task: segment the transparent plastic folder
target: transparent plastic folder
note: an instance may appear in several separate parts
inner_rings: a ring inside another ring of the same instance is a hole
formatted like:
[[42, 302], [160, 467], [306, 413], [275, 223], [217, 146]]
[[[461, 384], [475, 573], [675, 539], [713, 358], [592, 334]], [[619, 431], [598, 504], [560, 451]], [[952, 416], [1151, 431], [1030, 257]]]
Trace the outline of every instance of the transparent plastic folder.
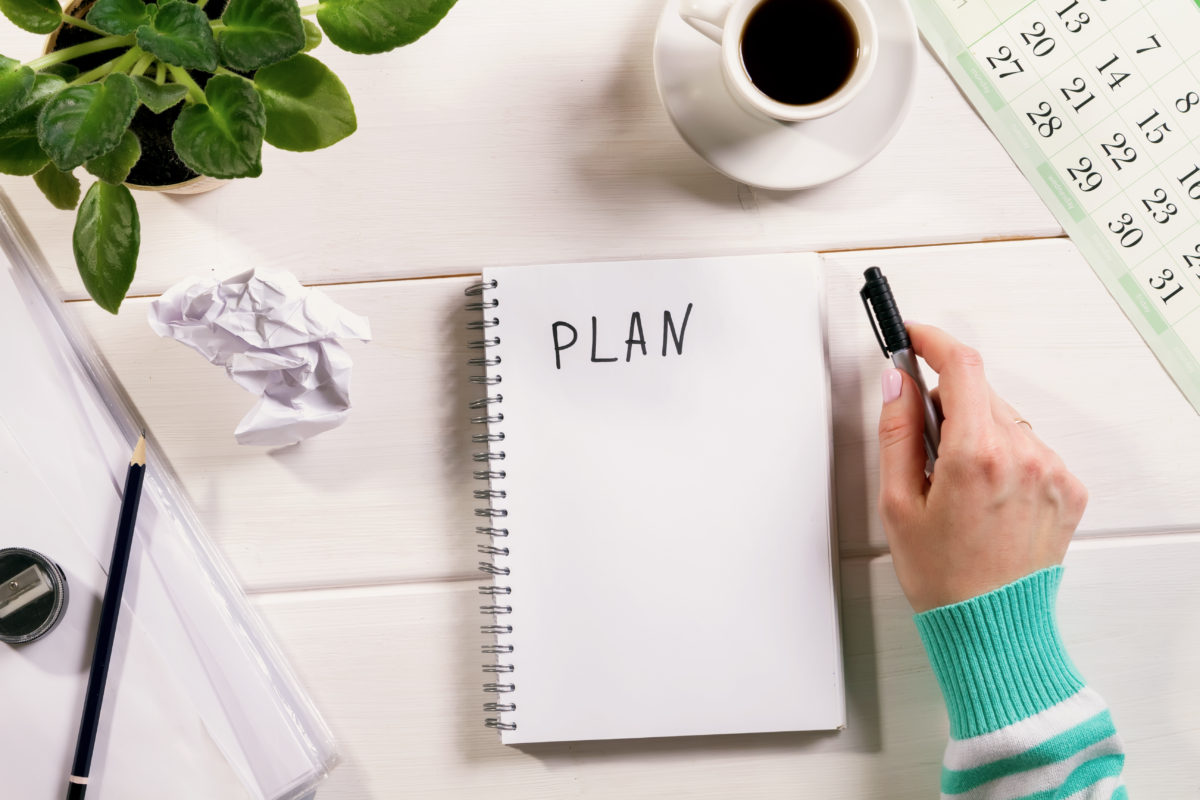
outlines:
[[0, 742], [0, 774], [4, 774], [5, 796], [38, 798], [64, 795], [85, 690], [95, 619], [110, 556], [124, 474], [139, 427], [148, 427], [149, 457], [121, 621], [88, 794], [90, 800], [134, 800], [169, 797], [173, 800], [296, 800], [310, 796], [338, 759], [332, 736], [199, 523], [177, 479], [154, 441], [154, 419], [142, 420], [84, 332], [50, 286], [45, 263], [7, 196], [0, 191], [0, 486], [0, 543], [39, 550], [63, 567], [69, 582], [70, 602], [64, 622], [42, 640], [18, 647], [0, 646], [0, 713], [10, 724]]
[[[913, 9], [923, 36], [1193, 406], [1200, 411], [1200, 0], [912, 0]], [[1062, 308], [1068, 313], [1072, 299], [1065, 297]]]

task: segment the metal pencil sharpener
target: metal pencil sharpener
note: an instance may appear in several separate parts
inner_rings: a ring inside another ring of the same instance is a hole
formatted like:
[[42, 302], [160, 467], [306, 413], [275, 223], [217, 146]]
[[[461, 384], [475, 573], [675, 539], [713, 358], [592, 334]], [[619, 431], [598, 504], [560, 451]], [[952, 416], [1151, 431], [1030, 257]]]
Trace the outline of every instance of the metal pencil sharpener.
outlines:
[[68, 590], [65, 574], [59, 566], [38, 552], [22, 548], [0, 548], [0, 641], [15, 645], [34, 641], [51, 631], [64, 616], [68, 599]]

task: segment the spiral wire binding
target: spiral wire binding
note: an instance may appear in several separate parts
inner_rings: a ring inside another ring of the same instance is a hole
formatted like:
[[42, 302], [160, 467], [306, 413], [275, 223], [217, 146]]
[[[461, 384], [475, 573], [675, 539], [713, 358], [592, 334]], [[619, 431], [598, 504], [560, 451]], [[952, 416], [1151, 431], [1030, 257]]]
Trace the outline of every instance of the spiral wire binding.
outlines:
[[[503, 617], [513, 612], [506, 598], [513, 593], [510, 586], [500, 584], [497, 579], [510, 575], [510, 569], [496, 561], [510, 554], [509, 547], [496, 542], [509, 536], [509, 530], [500, 521], [507, 516], [507, 510], [497, 507], [497, 502], [506, 498], [506, 490], [495, 488], [496, 482], [505, 479], [507, 473], [496, 464], [505, 460], [505, 451], [492, 449], [491, 445], [505, 441], [505, 433], [486, 429], [484, 433], [472, 433], [471, 443], [485, 445], [485, 449], [473, 453], [473, 461], [482, 468], [473, 471], [473, 479], [487, 482], [487, 488], [473, 490], [474, 499], [488, 501], [487, 505], [475, 509], [475, 514], [487, 523], [476, 527], [476, 534], [488, 537], [486, 544], [477, 544], [477, 551], [482, 555], [491, 556], [491, 560], [478, 562], [478, 571], [493, 577], [493, 584], [478, 586], [478, 592], [487, 601], [479, 607], [480, 614], [491, 618], [491, 622], [480, 626], [480, 633], [497, 637], [497, 642], [481, 645], [483, 655], [510, 655], [514, 646], [499, 641], [498, 637], [513, 633], [512, 626], [504, 623]], [[469, 348], [484, 352], [468, 360], [468, 366], [490, 368], [501, 365], [501, 357], [490, 350], [501, 343], [494, 330], [501, 324], [498, 316], [485, 314], [479, 319], [468, 322], [467, 329], [481, 337], [468, 343]], [[496, 695], [512, 693], [516, 687], [511, 678], [515, 665], [499, 661], [482, 665], [483, 672], [494, 679], [483, 684], [483, 692]], [[480, 413], [470, 416], [471, 424], [489, 426], [502, 422], [504, 417], [497, 407], [503, 403], [503, 395], [497, 392], [470, 401], [469, 409]], [[463, 291], [466, 296], [479, 299], [466, 303], [467, 312], [491, 312], [499, 306], [498, 298], [485, 297], [485, 293], [497, 288], [498, 282], [493, 279], [473, 284]], [[514, 712], [518, 706], [513, 702], [487, 702], [482, 705], [485, 712], [495, 714]], [[469, 377], [470, 384], [491, 387], [502, 383], [501, 375], [486, 373]], [[517, 730], [516, 722], [504, 722], [500, 716], [485, 718], [484, 726], [505, 731]]]

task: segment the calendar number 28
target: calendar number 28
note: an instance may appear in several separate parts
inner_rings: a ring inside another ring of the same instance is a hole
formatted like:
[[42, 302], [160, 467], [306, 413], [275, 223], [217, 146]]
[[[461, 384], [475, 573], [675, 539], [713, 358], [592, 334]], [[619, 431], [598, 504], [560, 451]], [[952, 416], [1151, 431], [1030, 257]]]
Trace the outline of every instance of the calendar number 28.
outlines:
[[1043, 101], [1038, 106], [1036, 111], [1025, 113], [1031, 124], [1037, 130], [1038, 134], [1044, 138], [1050, 138], [1056, 130], [1062, 128], [1062, 119], [1053, 115], [1053, 109], [1049, 103]]

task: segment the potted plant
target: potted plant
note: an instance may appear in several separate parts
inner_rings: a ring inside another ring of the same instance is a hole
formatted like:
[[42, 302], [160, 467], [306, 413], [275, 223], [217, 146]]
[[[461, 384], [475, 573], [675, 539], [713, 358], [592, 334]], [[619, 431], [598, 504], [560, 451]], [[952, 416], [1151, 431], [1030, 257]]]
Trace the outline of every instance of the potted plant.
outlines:
[[[133, 278], [140, 242], [140, 223], [134, 198], [125, 182], [133, 170], [173, 183], [176, 176], [161, 165], [176, 158], [187, 174], [223, 180], [259, 176], [263, 142], [285, 150], [309, 151], [327, 147], [353, 133], [357, 124], [351, 97], [336, 75], [308, 52], [325, 37], [343, 50], [364, 54], [385, 52], [419, 39], [441, 20], [456, 0], [325, 0], [304, 8], [289, 0], [101, 0], [64, 13], [56, 0], [0, 0], [0, 12], [25, 31], [53, 35], [48, 53], [23, 64], [0, 55], [0, 173], [30, 176], [55, 207], [78, 210], [73, 236], [75, 261], [87, 291], [100, 306], [116, 314]], [[81, 167], [98, 178], [80, 202], [81, 184], [74, 171]]]

